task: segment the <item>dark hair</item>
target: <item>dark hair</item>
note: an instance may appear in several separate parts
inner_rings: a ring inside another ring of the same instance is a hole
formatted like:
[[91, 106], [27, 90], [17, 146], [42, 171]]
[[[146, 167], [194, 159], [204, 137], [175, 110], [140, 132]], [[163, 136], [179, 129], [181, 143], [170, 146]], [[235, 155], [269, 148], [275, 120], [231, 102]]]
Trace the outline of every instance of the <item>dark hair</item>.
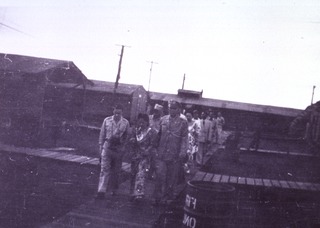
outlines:
[[143, 113], [139, 113], [137, 119], [140, 120], [138, 119], [143, 119], [145, 121], [149, 124], [149, 116], [147, 114]]
[[114, 107], [114, 109], [118, 109], [123, 110], [123, 106], [120, 104], [116, 104]]
[[193, 110], [193, 114], [199, 114], [198, 110]]

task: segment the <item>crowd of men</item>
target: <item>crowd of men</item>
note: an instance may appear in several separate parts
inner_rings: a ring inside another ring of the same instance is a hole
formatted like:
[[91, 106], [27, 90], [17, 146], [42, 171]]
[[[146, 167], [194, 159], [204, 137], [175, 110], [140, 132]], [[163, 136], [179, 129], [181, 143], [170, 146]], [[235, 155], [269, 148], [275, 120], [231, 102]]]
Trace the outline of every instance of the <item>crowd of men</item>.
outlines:
[[130, 200], [138, 200], [144, 197], [145, 191], [145, 180], [148, 178], [154, 179], [154, 204], [157, 205], [164, 201], [174, 199], [174, 188], [178, 181], [180, 169], [184, 166], [194, 165], [200, 167], [204, 165], [204, 157], [214, 144], [221, 144], [220, 137], [225, 120], [219, 111], [215, 117], [213, 111], [199, 113], [196, 109], [191, 112], [183, 112], [181, 104], [176, 101], [170, 101], [168, 105], [168, 114], [164, 116], [164, 107], [156, 103], [151, 114], [141, 113], [139, 114], [134, 126], [130, 126], [129, 121], [122, 116], [123, 108], [120, 104], [114, 107], [113, 115], [105, 118], [101, 127], [99, 139], [101, 162], [101, 169], [98, 187], [97, 199], [103, 199], [107, 191], [107, 186], [113, 196], [117, 193], [119, 175], [121, 170], [122, 159], [125, 153], [128, 153], [131, 160], [131, 173]]

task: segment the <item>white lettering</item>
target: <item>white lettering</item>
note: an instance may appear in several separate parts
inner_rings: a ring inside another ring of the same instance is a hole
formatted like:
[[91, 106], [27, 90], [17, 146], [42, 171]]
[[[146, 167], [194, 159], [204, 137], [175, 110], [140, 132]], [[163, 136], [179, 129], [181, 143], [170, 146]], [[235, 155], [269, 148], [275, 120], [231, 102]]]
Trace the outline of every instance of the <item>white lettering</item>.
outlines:
[[189, 215], [184, 214], [183, 224], [187, 226], [187, 227], [196, 228], [196, 218], [188, 216]]
[[191, 197], [191, 196], [187, 194], [186, 196], [185, 205], [187, 207], [194, 209], [196, 209], [196, 205], [197, 199], [193, 197]]

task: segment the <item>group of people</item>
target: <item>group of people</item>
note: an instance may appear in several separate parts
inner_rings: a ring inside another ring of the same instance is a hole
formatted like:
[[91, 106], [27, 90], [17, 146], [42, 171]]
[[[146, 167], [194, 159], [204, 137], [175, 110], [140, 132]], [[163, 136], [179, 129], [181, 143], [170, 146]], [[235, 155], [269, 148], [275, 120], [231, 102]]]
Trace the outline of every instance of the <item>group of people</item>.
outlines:
[[144, 197], [145, 191], [145, 180], [149, 177], [155, 179], [154, 196], [154, 203], [158, 204], [163, 200], [169, 200], [174, 198], [174, 188], [177, 183], [181, 167], [186, 163], [191, 163], [195, 162], [199, 166], [203, 165], [203, 157], [213, 143], [219, 143], [219, 132], [224, 124], [224, 119], [220, 112], [215, 119], [211, 110], [208, 117], [203, 111], [200, 118], [196, 110], [192, 113], [183, 113], [182, 108], [180, 103], [176, 101], [170, 101], [168, 105], [168, 115], [163, 115], [163, 106], [156, 104], [153, 111], [152, 116], [145, 113], [139, 113], [134, 127], [130, 127], [129, 121], [122, 116], [123, 108], [120, 104], [114, 107], [113, 115], [104, 119], [100, 132], [99, 142], [101, 157], [101, 170], [99, 179], [98, 192], [96, 198], [103, 199], [109, 187], [112, 195], [116, 194], [118, 187], [118, 181], [121, 170], [122, 158], [127, 151], [131, 160], [131, 173], [130, 196], [130, 200], [138, 200]]

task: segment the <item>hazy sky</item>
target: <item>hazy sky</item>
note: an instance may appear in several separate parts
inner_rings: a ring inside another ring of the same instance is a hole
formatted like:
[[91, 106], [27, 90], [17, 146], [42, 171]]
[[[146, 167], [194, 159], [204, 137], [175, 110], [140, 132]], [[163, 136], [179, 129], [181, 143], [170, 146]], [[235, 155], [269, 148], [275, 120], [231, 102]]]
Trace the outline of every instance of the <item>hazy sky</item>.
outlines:
[[148, 90], [151, 61], [159, 63], [153, 65], [150, 90], [160, 92], [175, 93], [182, 87], [183, 75], [186, 74], [185, 89], [203, 91], [203, 96], [209, 98], [304, 109], [311, 101], [313, 85], [316, 85], [314, 101], [320, 100], [320, 0], [236, 0], [232, 1], [226, 0], [105, 0], [43, 0], [39, 1], [31, 0], [1, 0], [0, 5], [0, 52], [73, 61], [89, 79], [114, 81], [117, 74], [121, 44], [126, 45], [123, 58], [120, 83], [142, 84]]

